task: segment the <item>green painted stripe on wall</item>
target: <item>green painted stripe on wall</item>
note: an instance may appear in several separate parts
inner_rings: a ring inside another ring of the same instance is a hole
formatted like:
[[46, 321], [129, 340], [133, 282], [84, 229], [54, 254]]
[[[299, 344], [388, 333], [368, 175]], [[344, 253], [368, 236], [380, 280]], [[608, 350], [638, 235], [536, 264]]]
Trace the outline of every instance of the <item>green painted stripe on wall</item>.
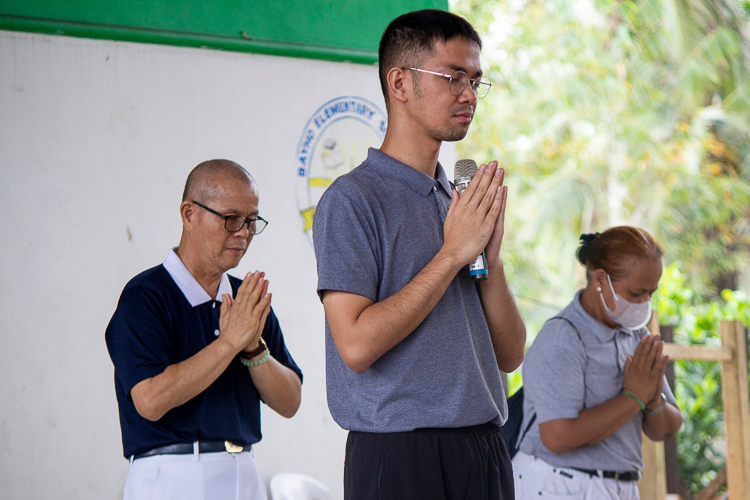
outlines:
[[377, 60], [377, 51], [363, 50], [268, 40], [256, 40], [239, 37], [229, 37], [173, 31], [78, 23], [53, 21], [40, 19], [17, 18], [0, 15], [0, 29], [5, 30], [89, 38], [201, 48], [207, 48], [223, 50], [336, 61], [344, 61], [363, 64], [375, 64]]
[[283, 1], [259, 0], [250, 2], [241, 0], [112, 0], [105, 1], [80, 0], [4, 0], [0, 5], [0, 29], [103, 39], [193, 47], [205, 47], [224, 50], [371, 64], [377, 62], [377, 45], [383, 30], [390, 20], [402, 13], [423, 8], [448, 9], [448, 0], [337, 0], [287, 0]]

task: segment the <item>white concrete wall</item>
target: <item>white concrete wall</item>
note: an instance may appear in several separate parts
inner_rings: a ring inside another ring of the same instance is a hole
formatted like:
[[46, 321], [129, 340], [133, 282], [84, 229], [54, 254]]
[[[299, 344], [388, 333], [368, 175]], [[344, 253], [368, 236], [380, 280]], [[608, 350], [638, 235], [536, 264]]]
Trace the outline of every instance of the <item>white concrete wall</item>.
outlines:
[[[261, 188], [261, 212], [272, 224], [253, 244], [234, 276], [259, 268], [267, 273], [289, 349], [305, 373], [302, 407], [291, 421], [263, 409], [264, 439], [255, 449], [264, 478], [283, 471], [302, 472], [322, 480], [341, 497], [345, 433], [331, 419], [325, 398], [323, 312], [316, 295], [315, 258], [302, 226], [295, 195], [298, 184], [294, 155], [306, 122], [325, 101], [347, 95], [361, 96], [382, 107], [376, 67], [225, 52], [47, 36], [0, 31], [0, 373], [0, 499], [117, 499], [128, 467], [122, 453], [111, 363], [104, 342], [104, 331], [124, 284], [137, 273], [160, 263], [181, 235], [178, 208], [186, 174], [200, 161], [217, 157], [235, 160], [253, 173]], [[454, 150], [448, 147], [443, 164], [452, 165]]]

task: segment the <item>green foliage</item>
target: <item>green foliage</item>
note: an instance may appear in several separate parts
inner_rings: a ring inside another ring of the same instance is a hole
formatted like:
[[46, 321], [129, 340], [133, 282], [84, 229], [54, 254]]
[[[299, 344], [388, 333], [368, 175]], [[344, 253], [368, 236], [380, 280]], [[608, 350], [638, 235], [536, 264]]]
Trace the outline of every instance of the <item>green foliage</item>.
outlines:
[[467, 139], [458, 144], [458, 155], [482, 161], [496, 159], [506, 168], [509, 197], [504, 256], [510, 280], [531, 331], [537, 331], [545, 319], [568, 302], [585, 277], [574, 257], [579, 234], [625, 223], [649, 229], [665, 247], [668, 261], [681, 260], [691, 287], [704, 296], [716, 293], [716, 285], [750, 271], [750, 82], [750, 42], [747, 25], [733, 0], [573, 0], [456, 0], [451, 9], [469, 19], [483, 35], [482, 65], [494, 84], [490, 95], [480, 103]]
[[508, 394], [511, 395], [513, 394], [523, 385], [522, 381], [522, 377], [521, 370], [520, 369], [508, 374]]
[[[685, 361], [675, 361], [676, 397], [683, 414], [684, 422], [677, 439], [681, 475], [695, 494], [710, 482], [725, 462], [724, 449], [724, 418], [722, 410], [721, 372], [719, 363]], [[719, 321], [726, 319], [740, 319], [750, 328], [750, 301], [745, 294], [725, 289], [721, 295], [722, 299], [705, 302], [687, 286], [687, 278], [681, 273], [678, 264], [672, 264], [665, 269], [653, 302], [662, 324], [674, 325], [674, 343], [688, 345], [720, 345], [719, 332]]]
[[[458, 145], [458, 155], [482, 162], [497, 159], [506, 170], [509, 193], [503, 254], [507, 274], [530, 332], [538, 331], [545, 320], [564, 307], [584, 283], [584, 269], [574, 260], [579, 235], [623, 223], [649, 230], [665, 248], [665, 259], [682, 265], [666, 269], [656, 303], [661, 318], [674, 325], [678, 343], [709, 345], [718, 343], [718, 320], [738, 316], [748, 324], [747, 297], [738, 292], [720, 292], [724, 287], [739, 288], [741, 274], [750, 275], [750, 29], [747, 18], [749, 1], [733, 0], [454, 0], [451, 10], [469, 19], [483, 36], [482, 64], [494, 87], [480, 104], [468, 137]], [[677, 394], [686, 419], [679, 440], [682, 472], [695, 491], [712, 479], [723, 460], [719, 364], [676, 362]], [[509, 375], [511, 394], [520, 383], [520, 373]]]

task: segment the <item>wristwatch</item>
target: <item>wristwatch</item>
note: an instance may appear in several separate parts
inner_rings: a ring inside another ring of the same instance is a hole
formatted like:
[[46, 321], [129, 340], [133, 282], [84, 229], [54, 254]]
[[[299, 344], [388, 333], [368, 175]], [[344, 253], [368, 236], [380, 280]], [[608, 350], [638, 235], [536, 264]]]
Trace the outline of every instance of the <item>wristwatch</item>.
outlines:
[[242, 351], [240, 355], [244, 359], [248, 359], [248, 360], [261, 354], [267, 350], [267, 344], [261, 336], [259, 339], [259, 344], [256, 348], [251, 351]]
[[666, 397], [664, 393], [662, 391], [661, 396], [662, 400], [660, 405], [656, 408], [652, 410], [647, 409], [649, 408], [644, 409], [644, 412], [648, 415], [656, 415], [663, 411], [664, 408], [666, 403]]

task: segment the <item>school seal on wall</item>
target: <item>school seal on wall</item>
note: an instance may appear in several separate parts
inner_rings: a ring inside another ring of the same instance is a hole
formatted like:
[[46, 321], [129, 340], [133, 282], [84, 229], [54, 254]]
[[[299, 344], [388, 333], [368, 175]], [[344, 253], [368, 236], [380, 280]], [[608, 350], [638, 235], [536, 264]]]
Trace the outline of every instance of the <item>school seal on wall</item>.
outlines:
[[305, 126], [296, 151], [295, 161], [297, 184], [296, 198], [303, 229], [312, 246], [312, 222], [317, 203], [324, 192], [338, 176], [348, 172], [360, 164], [367, 156], [367, 150], [371, 147], [379, 147], [385, 135], [387, 120], [385, 113], [377, 106], [364, 98], [353, 96], [344, 96], [332, 100], [324, 104], [314, 113]]

